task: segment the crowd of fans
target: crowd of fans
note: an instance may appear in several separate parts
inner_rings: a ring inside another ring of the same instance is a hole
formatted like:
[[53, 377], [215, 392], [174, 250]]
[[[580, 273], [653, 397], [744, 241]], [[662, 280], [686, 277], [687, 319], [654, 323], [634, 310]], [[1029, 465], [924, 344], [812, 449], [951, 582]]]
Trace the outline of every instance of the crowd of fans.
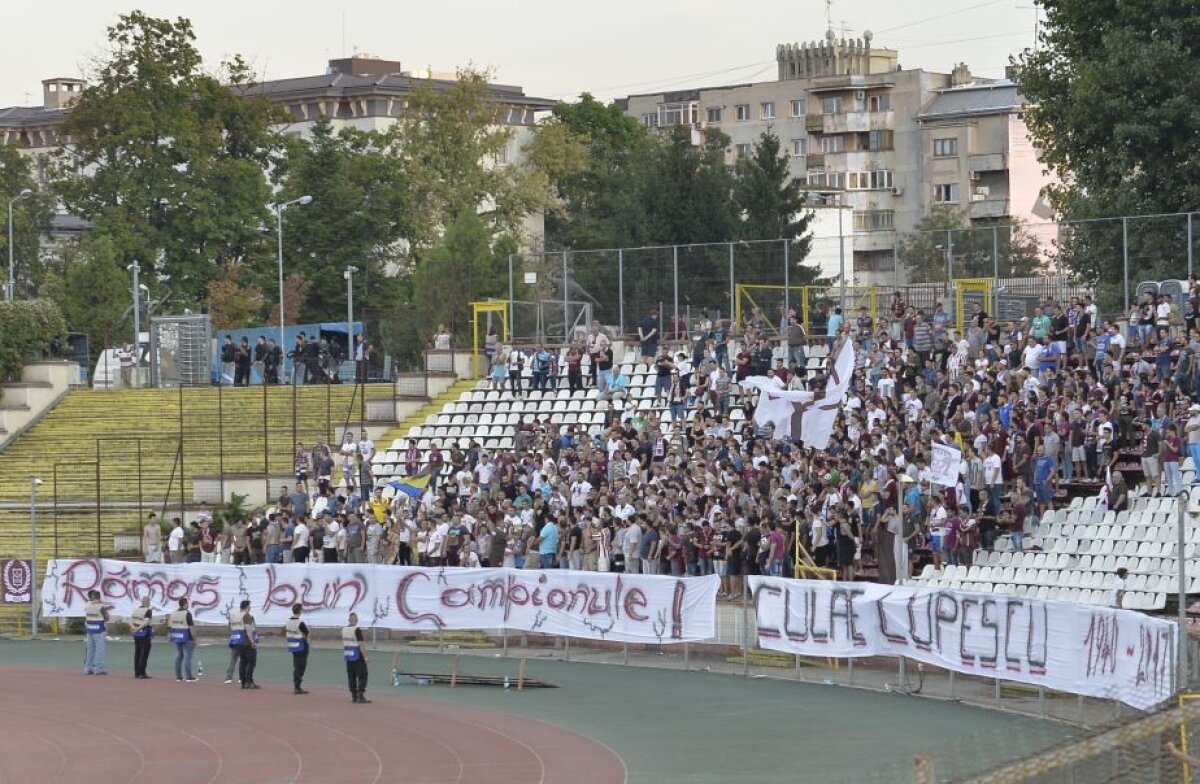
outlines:
[[[1151, 294], [1129, 312], [1128, 324], [1102, 319], [1091, 297], [1045, 301], [1031, 317], [1003, 324], [979, 309], [959, 331], [941, 306], [923, 313], [896, 293], [877, 321], [865, 308], [850, 314], [831, 304], [811, 320], [812, 336], [792, 310], [773, 322], [756, 310], [736, 327], [702, 316], [687, 334], [660, 335], [658, 313], [650, 312], [638, 326], [635, 349], [641, 371], [654, 377], [652, 400], [633, 394], [608, 336], [599, 326], [563, 354], [540, 345], [521, 349], [488, 339], [491, 384], [511, 397], [546, 394], [561, 382], [602, 399], [604, 423], [596, 429], [526, 417], [516, 427], [513, 449], [487, 451], [475, 439], [423, 465], [414, 444], [406, 456], [404, 473], [429, 485], [414, 496], [375, 485], [369, 470], [375, 447], [364, 433], [335, 450], [326, 445], [297, 446], [295, 486], [281, 488], [274, 504], [218, 533], [204, 516], [190, 532], [177, 522], [167, 545], [170, 558], [243, 562], [335, 561], [465, 567], [563, 568], [673, 575], [721, 575], [724, 596], [741, 596], [746, 574], [812, 574], [810, 568], [836, 569], [841, 577], [893, 582], [909, 574], [915, 559], [968, 565], [976, 548], [993, 549], [1001, 536], [1020, 550], [1047, 510], [1065, 502], [1069, 492], [1107, 495], [1112, 510], [1128, 506], [1129, 481], [1144, 478], [1150, 493], [1175, 494], [1182, 489], [1181, 461], [1190, 454], [1200, 466], [1200, 334], [1195, 295], [1181, 305]], [[780, 388], [824, 390], [827, 366], [807, 372], [813, 345], [828, 345], [831, 357], [846, 339], [856, 343], [856, 370], [828, 450], [805, 448], [797, 419], [793, 438], [775, 439], [771, 427], [754, 424], [755, 396], [737, 384], [750, 375], [771, 377]], [[931, 443], [949, 444], [961, 454], [957, 481], [945, 487], [931, 481]]]

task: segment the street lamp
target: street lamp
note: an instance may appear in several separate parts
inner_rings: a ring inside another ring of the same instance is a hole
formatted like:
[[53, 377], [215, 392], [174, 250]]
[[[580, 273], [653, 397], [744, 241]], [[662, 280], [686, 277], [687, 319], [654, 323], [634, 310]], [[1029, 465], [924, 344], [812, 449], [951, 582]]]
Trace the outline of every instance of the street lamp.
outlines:
[[904, 498], [906, 486], [913, 484], [914, 480], [906, 472], [900, 472], [897, 481], [897, 504], [896, 509], [899, 530], [894, 540], [894, 554], [896, 575], [895, 584], [901, 586], [908, 575], [908, 549], [905, 540], [904, 509]]
[[133, 387], [139, 386], [138, 380], [140, 361], [140, 292], [144, 287], [139, 282], [140, 265], [135, 261], [126, 267], [132, 272], [133, 280], [132, 288], [134, 337], [132, 346], [134, 356]]
[[11, 302], [15, 296], [14, 238], [13, 205], [17, 202], [25, 199], [33, 195], [33, 191], [29, 189], [22, 189], [17, 196], [9, 200], [7, 208], [8, 226], [8, 281], [6, 287], [6, 301]]
[[286, 357], [286, 350], [284, 326], [285, 317], [284, 312], [283, 239], [283, 213], [286, 208], [295, 205], [306, 205], [312, 203], [312, 198], [309, 194], [290, 201], [276, 204], [271, 206], [276, 215], [277, 221], [278, 276], [279, 294], [279, 349]]
[[343, 276], [347, 283], [347, 337], [346, 358], [352, 363], [355, 368], [355, 379], [357, 382], [357, 366], [355, 363], [355, 345], [353, 331], [353, 275], [360, 270], [354, 266], [347, 266], [344, 271]]
[[30, 476], [30, 494], [31, 550], [30, 570], [31, 578], [30, 592], [31, 602], [30, 616], [31, 622], [31, 636], [36, 638], [38, 630], [37, 617], [38, 612], [37, 603], [37, 582], [36, 578], [37, 560], [36, 517], [37, 512], [36, 499], [37, 486], [43, 483], [40, 478]]

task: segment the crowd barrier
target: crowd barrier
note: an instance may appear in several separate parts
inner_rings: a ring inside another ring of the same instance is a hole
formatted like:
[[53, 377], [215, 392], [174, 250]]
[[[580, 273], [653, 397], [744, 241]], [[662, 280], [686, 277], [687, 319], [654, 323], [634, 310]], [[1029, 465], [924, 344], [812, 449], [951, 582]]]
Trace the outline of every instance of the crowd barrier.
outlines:
[[770, 652], [791, 658], [799, 676], [806, 662], [817, 661], [853, 680], [855, 660], [899, 659], [894, 688], [911, 691], [905, 666], [918, 665], [917, 673], [945, 673], [951, 694], [962, 677], [994, 681], [998, 699], [1002, 683], [1031, 685], [1044, 700], [1044, 690], [1101, 698], [1147, 710], [1176, 693], [1176, 625], [1138, 612], [1021, 597], [870, 584], [755, 577], [750, 580], [752, 596], [741, 605], [717, 601], [717, 576], [687, 578], [558, 570], [421, 568], [352, 564], [297, 564], [242, 567], [209, 563], [169, 565], [90, 559], [59, 559], [49, 562], [39, 598], [42, 618], [82, 618], [88, 592], [97, 589], [115, 618], [127, 617], [147, 594], [160, 617], [187, 598], [198, 625], [224, 625], [229, 611], [248, 598], [261, 627], [281, 626], [297, 603], [313, 628], [338, 628], [354, 610], [375, 641], [439, 637], [473, 631], [506, 648], [515, 636], [522, 646], [570, 651], [570, 640], [593, 646], [600, 655], [661, 654], [671, 645], [690, 668], [693, 655], [731, 659], [748, 673], [751, 663], [778, 664]]

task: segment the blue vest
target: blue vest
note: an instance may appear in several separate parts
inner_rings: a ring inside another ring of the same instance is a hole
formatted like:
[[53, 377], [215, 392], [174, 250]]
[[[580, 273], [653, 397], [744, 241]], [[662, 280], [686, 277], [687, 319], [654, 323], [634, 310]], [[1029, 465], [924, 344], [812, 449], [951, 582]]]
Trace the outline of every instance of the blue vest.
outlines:
[[362, 656], [361, 646], [357, 638], [357, 626], [348, 626], [343, 628], [342, 632], [344, 660], [349, 663], [361, 660]]

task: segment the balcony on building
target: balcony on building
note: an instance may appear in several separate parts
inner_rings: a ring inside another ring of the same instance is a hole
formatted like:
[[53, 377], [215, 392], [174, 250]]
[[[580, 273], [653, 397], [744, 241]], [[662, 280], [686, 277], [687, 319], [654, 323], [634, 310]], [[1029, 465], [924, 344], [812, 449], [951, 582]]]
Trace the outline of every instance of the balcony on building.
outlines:
[[808, 114], [805, 118], [805, 128], [807, 132], [822, 132], [824, 125], [824, 115], [818, 114]]
[[825, 166], [825, 153], [809, 153], [805, 155], [805, 165], [807, 169], [823, 169]]
[[968, 156], [968, 168], [971, 173], [992, 172], [1008, 170], [1008, 158], [1007, 153], [995, 153], [973, 154]]
[[969, 218], [973, 221], [977, 220], [1002, 219], [1010, 216], [1010, 200], [1002, 198], [983, 198], [985, 199], [971, 200], [969, 208]]
[[856, 229], [853, 236], [853, 247], [856, 253], [865, 252], [891, 251], [895, 246], [896, 235], [894, 231], [862, 231]]

